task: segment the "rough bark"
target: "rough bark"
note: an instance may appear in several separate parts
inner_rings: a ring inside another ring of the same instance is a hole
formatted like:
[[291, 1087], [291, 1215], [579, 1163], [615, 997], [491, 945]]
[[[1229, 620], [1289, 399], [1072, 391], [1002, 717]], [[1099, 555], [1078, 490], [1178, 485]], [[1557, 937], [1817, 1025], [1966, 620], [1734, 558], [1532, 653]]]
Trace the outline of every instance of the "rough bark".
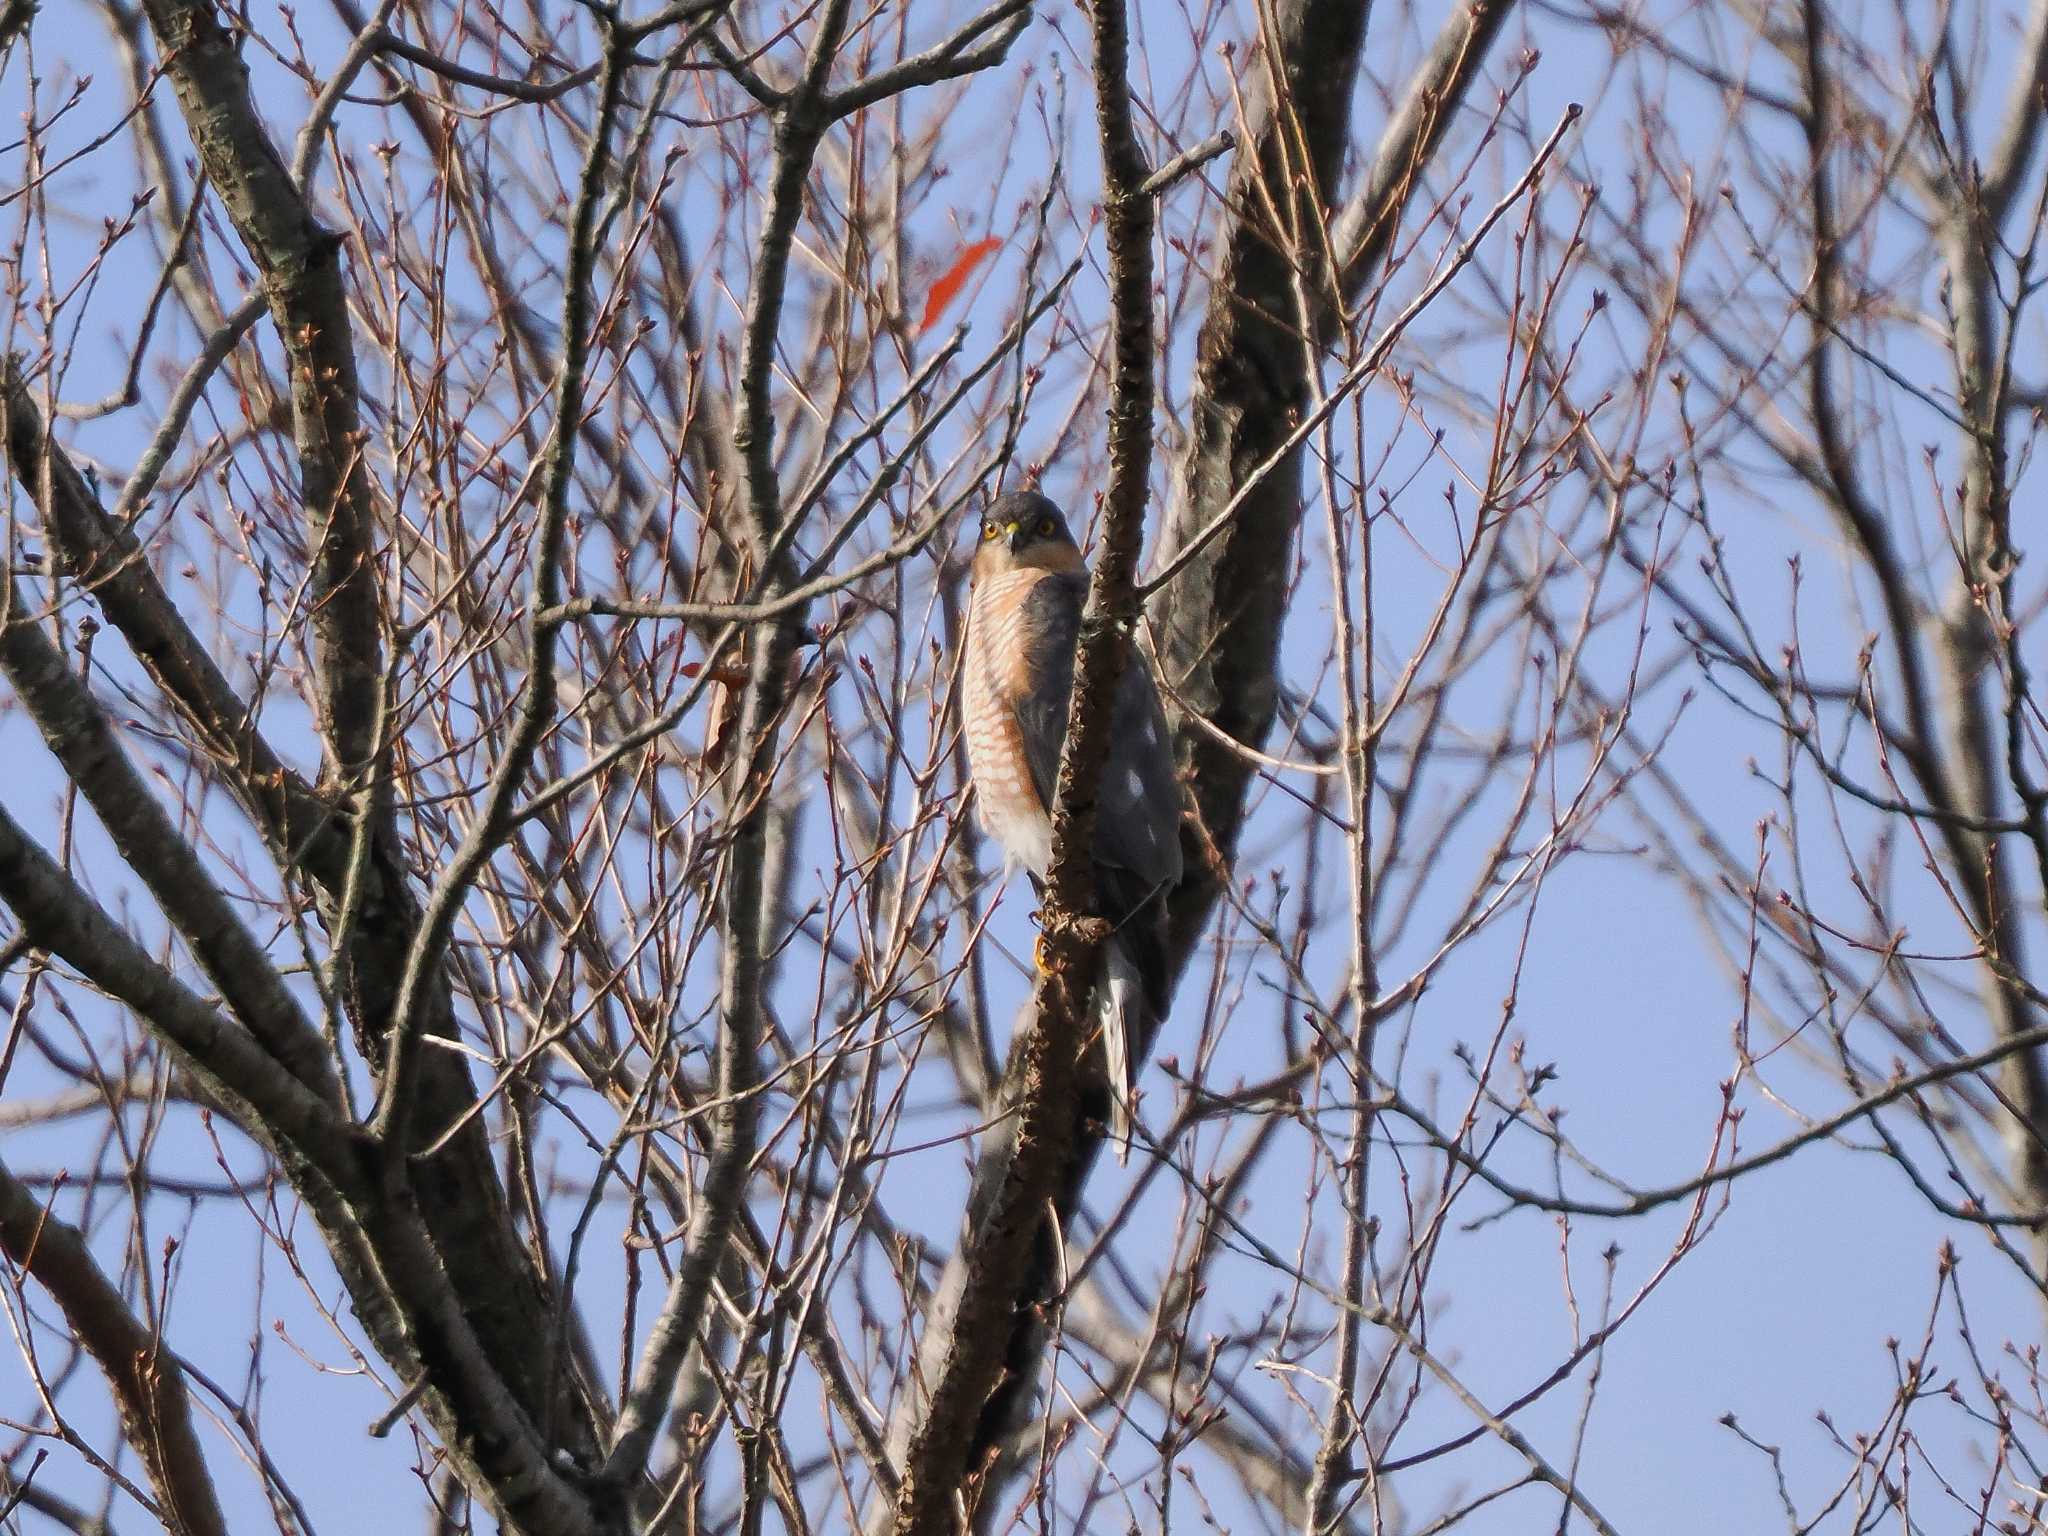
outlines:
[[[374, 497], [364, 460], [357, 377], [343, 278], [341, 240], [320, 225], [262, 125], [233, 36], [210, 7], [181, 0], [153, 0], [146, 10], [195, 146], [262, 278], [273, 322], [288, 358], [299, 488], [313, 559], [311, 598], [320, 722], [328, 754], [329, 822], [318, 820], [316, 802], [286, 777], [248, 775], [244, 799], [265, 827], [288, 875], [300, 868], [314, 880], [330, 933], [343, 921], [357, 816], [369, 816], [367, 862], [337, 968], [359, 1046], [368, 1060], [379, 1062], [420, 912], [390, 820], [378, 722], [383, 671]], [[523, 1408], [536, 1423], [552, 1420], [578, 1454], [594, 1449], [597, 1431], [579, 1394], [551, 1378], [545, 1349], [553, 1303], [512, 1223], [466, 1068], [449, 1053], [429, 1051], [420, 1069], [419, 1138], [430, 1141], [460, 1121], [464, 1127], [435, 1158], [411, 1165], [412, 1190], [473, 1325]], [[130, 558], [128, 532], [80, 506], [63, 541], [67, 562], [117, 591], [124, 608], [108, 610], [123, 633], [146, 637], [174, 684], [166, 690], [187, 714], [209, 719], [214, 748], [266, 759], [225, 684], [196, 660], [204, 651], [180, 626], [143, 560]], [[437, 973], [425, 988], [419, 1025], [426, 1032], [453, 1039], [455, 1028], [446, 977]]]
[[[1336, 289], [1355, 293], [1383, 253], [1417, 180], [1512, 6], [1509, 0], [1475, 6], [1454, 15], [1386, 129], [1350, 211], [1336, 219], [1336, 187], [1348, 142], [1367, 8], [1341, 0], [1292, 0], [1268, 12], [1267, 40], [1274, 62], [1250, 96], [1250, 127], [1239, 153], [1196, 363], [1193, 439], [1157, 545], [1162, 566], [1215, 518], [1296, 427], [1309, 398], [1308, 347], [1287, 317], [1298, 313], [1297, 262], [1308, 292], [1330, 307], [1316, 316], [1318, 328], [1334, 325]], [[930, 1423], [948, 1421], [962, 1446], [948, 1466], [972, 1476], [1034, 1393], [1056, 1258], [1042, 1221], [1021, 1230], [1004, 1192], [1022, 1185], [1043, 1191], [1062, 1224], [1077, 1208], [1102, 1137], [1068, 1096], [1063, 1124], [1026, 1115], [991, 1130], [976, 1166], [962, 1244], [928, 1302], [911, 1385], [891, 1416], [891, 1458], [911, 1457]], [[1279, 645], [1301, 503], [1299, 455], [1288, 455], [1264, 475], [1230, 524], [1161, 591], [1152, 605], [1162, 665], [1182, 701], [1239, 741], [1261, 742], [1276, 716]], [[1175, 740], [1199, 820], [1189, 842], [1188, 873], [1171, 898], [1176, 972], [1185, 965], [1228, 873], [1254, 772], [1248, 761], [1182, 723]], [[1043, 1031], [1022, 1030], [998, 1102], [1034, 1106], [1059, 1063], [1043, 1050]], [[1295, 229], [1333, 232], [1333, 247], [1284, 241], [1267, 211], [1289, 199], [1293, 188]], [[950, 1361], [961, 1361], [988, 1394], [970, 1403], [941, 1391]], [[870, 1512], [868, 1530], [908, 1529], [899, 1504]], [[1335, 279], [1317, 251], [1340, 251]], [[1133, 1043], [1134, 1060], [1150, 1055], [1150, 1039]], [[999, 1266], [1030, 1259], [1021, 1277]], [[971, 1413], [972, 1434], [961, 1434], [960, 1412]]]
[[228, 1528], [191, 1419], [183, 1371], [165, 1347], [159, 1333], [138, 1319], [92, 1256], [80, 1231], [50, 1214], [0, 1163], [0, 1249], [55, 1298], [76, 1338], [109, 1381], [127, 1440], [138, 1452], [156, 1493], [158, 1516], [172, 1536], [226, 1536]]
[[978, 1171], [962, 1250], [927, 1316], [921, 1376], [931, 1391], [913, 1428], [905, 1417], [901, 1475], [891, 1523], [898, 1536], [940, 1536], [976, 1507], [970, 1486], [984, 1482], [1017, 1408], [1034, 1390], [1040, 1305], [1048, 1298], [1056, 1235], [1044, 1215], [1048, 1200], [1071, 1203], [1101, 1135], [1084, 1114], [1080, 1067], [1089, 984], [1106, 925], [1089, 919], [1096, 788], [1108, 757], [1114, 698], [1129, 655], [1128, 625], [1136, 606], [1135, 578], [1149, 488], [1153, 407], [1152, 196], [1143, 189], [1149, 170], [1132, 126], [1125, 0], [1097, 0], [1091, 11], [1114, 333], [1109, 409], [1110, 480], [1079, 648], [1053, 815], [1053, 860], [1046, 883], [1042, 969], [1035, 995], [1019, 1025], [1002, 1101], [1013, 1108], [1012, 1120], [990, 1136]]

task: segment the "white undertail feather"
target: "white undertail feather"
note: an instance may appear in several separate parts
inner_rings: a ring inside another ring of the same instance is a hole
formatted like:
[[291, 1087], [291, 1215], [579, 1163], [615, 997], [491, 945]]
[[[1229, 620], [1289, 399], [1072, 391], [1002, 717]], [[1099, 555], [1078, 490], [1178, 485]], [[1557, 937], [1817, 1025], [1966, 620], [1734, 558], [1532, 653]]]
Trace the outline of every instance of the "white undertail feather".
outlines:
[[1130, 1043], [1140, 1029], [1146, 994], [1143, 980], [1124, 943], [1114, 935], [1103, 946], [1104, 980], [1096, 995], [1097, 1012], [1104, 1044], [1106, 1075], [1110, 1100], [1109, 1137], [1119, 1164], [1127, 1162], [1132, 1134]]

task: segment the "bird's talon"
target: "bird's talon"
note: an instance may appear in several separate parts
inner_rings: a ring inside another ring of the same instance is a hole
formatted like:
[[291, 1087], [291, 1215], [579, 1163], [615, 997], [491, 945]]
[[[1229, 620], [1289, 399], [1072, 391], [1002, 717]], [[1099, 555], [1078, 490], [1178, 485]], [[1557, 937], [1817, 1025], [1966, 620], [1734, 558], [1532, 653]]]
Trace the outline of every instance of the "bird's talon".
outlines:
[[1051, 971], [1046, 936], [1041, 932], [1034, 938], [1033, 955], [1035, 968], [1040, 975], [1047, 974]]

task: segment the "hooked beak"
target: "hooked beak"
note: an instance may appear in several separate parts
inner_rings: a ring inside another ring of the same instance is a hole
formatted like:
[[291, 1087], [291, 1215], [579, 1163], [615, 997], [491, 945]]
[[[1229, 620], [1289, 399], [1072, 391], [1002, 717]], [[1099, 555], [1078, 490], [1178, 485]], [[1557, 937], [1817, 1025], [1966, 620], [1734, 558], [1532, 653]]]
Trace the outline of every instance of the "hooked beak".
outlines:
[[1007, 547], [1013, 552], [1016, 550], [1022, 531], [1022, 524], [1013, 521], [1004, 524], [1002, 530]]

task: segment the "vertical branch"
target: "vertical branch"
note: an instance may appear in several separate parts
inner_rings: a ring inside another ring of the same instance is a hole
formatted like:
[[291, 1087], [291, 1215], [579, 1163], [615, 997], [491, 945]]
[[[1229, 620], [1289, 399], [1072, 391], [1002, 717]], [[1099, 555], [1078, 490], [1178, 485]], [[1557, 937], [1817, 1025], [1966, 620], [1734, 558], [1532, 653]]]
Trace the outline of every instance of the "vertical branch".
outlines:
[[1109, 422], [1110, 477], [1088, 603], [1082, 626], [1053, 816], [1053, 856], [1043, 914], [1044, 967], [1032, 1002], [1020, 1022], [1016, 1058], [1006, 1083], [1014, 1096], [1014, 1141], [984, 1152], [961, 1255], [927, 1321], [927, 1398], [908, 1441], [892, 1522], [897, 1536], [935, 1536], [956, 1529], [966, 1486], [980, 1473], [1004, 1425], [991, 1400], [1031, 1390], [1035, 1369], [1030, 1312], [1051, 1267], [1032, 1263], [1034, 1246], [1050, 1241], [1044, 1208], [1085, 1159], [1073, 1110], [1084, 1012], [1104, 925], [1088, 917], [1096, 790], [1108, 752], [1115, 691], [1128, 658], [1129, 628], [1136, 607], [1135, 572], [1150, 478], [1154, 346], [1151, 295], [1153, 204], [1144, 188], [1148, 169], [1133, 128], [1128, 80], [1128, 23], [1122, 0], [1096, 0], [1091, 8], [1113, 313]]
[[1341, 1305], [1329, 1415], [1315, 1460], [1307, 1500], [1305, 1536], [1315, 1536], [1337, 1522], [1337, 1505], [1351, 1462], [1350, 1451], [1360, 1428], [1355, 1402], [1365, 1298], [1366, 1249], [1369, 1239], [1366, 1205], [1370, 1136], [1375, 1114], [1371, 1064], [1379, 983], [1371, 929], [1374, 904], [1372, 825], [1377, 732], [1367, 729], [1377, 718], [1372, 667], [1374, 645], [1372, 520], [1361, 507], [1359, 588], [1363, 610], [1362, 635], [1354, 618], [1351, 572], [1342, 506], [1332, 477], [1326, 474], [1323, 488], [1331, 566], [1341, 709], [1340, 761], [1346, 794], [1350, 908], [1348, 1093], [1354, 1106], [1347, 1154], [1341, 1176], [1346, 1219], [1341, 1264]]
[[[709, 1159], [681, 1259], [627, 1389], [602, 1475], [621, 1491], [641, 1478], [736, 1224], [758, 1138], [759, 1055], [764, 1031], [768, 941], [763, 919], [772, 894], [771, 855], [775, 819], [771, 789], [793, 658], [805, 615], [801, 605], [762, 626], [753, 643], [738, 725], [746, 753], [729, 798], [734, 822], [723, 877], [716, 1119]], [[745, 322], [735, 451], [744, 470], [745, 506], [762, 598], [772, 599], [792, 584], [774, 447], [771, 383], [792, 253], [811, 166], [829, 121], [825, 88], [850, 9], [850, 0], [831, 0], [824, 9], [799, 82], [774, 108], [776, 161]]]
[[[1949, 285], [1957, 404], [1966, 424], [1960, 447], [1964, 467], [1957, 552], [1961, 562], [1940, 625], [1940, 656], [1947, 675], [1948, 750], [1956, 771], [1961, 812], [1984, 823], [2005, 813], [1998, 772], [2007, 755], [2001, 751], [1991, 697], [2002, 628], [2013, 623], [2006, 393], [1991, 260], [2009, 204], [1985, 202], [1968, 186], [1956, 186], [1937, 222]], [[1985, 1002], [2002, 1039], [2021, 1037], [2033, 1027], [2036, 1013], [2028, 999], [1997, 972], [2024, 973], [2026, 963], [2009, 842], [1950, 820], [1941, 826], [1992, 961], [1981, 973]], [[2007, 1110], [2003, 1134], [2023, 1198], [2036, 1211], [2048, 1211], [2048, 1066], [2038, 1051], [2025, 1049], [2007, 1057], [1999, 1075]], [[2036, 1259], [2048, 1263], [2048, 1223], [2035, 1231]], [[2016, 180], [2031, 139], [2009, 145], [2022, 162], [2006, 169]]]
[[319, 224], [264, 128], [250, 93], [249, 76], [235, 36], [205, 0], [146, 0], [145, 8], [200, 157], [241, 237], [263, 275], [266, 296], [286, 356], [303, 507], [314, 569], [309, 604], [316, 642], [318, 707], [333, 772], [346, 777], [368, 772], [377, 749], [375, 720], [381, 676], [381, 620], [374, 562], [375, 516], [370, 481], [365, 469], [356, 358], [340, 261], [341, 238]]
[[[1296, 310], [1296, 258], [1274, 241], [1259, 210], [1270, 202], [1312, 201], [1316, 228], [1334, 205], [1350, 133], [1355, 80], [1365, 37], [1365, 8], [1352, 0], [1282, 0], [1266, 25], [1273, 62], [1262, 79], [1233, 172], [1210, 298], [1196, 344], [1188, 446], [1159, 537], [1157, 560], [1169, 564], [1235, 497], [1243, 500], [1229, 527], [1164, 587], [1152, 609], [1163, 672], [1183, 711], [1198, 714], [1233, 741], [1256, 744], [1264, 740], [1276, 711], [1279, 644], [1302, 501], [1298, 451], [1246, 491], [1252, 474], [1283, 445], [1308, 404], [1306, 356], [1297, 327], [1281, 320]], [[1248, 759], [1202, 730], [1182, 727], [1176, 745], [1191, 774], [1199, 819], [1225, 860], [1233, 853], [1255, 769]], [[1399, 163], [1403, 173], [1389, 178], [1375, 206], [1386, 211], [1375, 227], [1391, 230], [1428, 148], [1406, 112], [1389, 125], [1374, 162]], [[1190, 876], [1172, 901], [1176, 948], [1185, 954], [1206, 921], [1219, 889], [1201, 862], [1189, 860]], [[1456, 98], [1443, 79], [1418, 81], [1445, 110]], [[1306, 178], [1289, 178], [1294, 162], [1305, 162]]]
[[[1274, 245], [1260, 216], [1260, 179], [1329, 210], [1343, 164], [1366, 14], [1354, 0], [1281, 0], [1269, 23], [1274, 76], [1293, 108], [1284, 112], [1270, 89], [1254, 105], [1233, 177], [1217, 267], [1197, 348], [1189, 451], [1158, 542], [1161, 563], [1199, 539], [1222, 508], [1240, 503], [1227, 528], [1160, 589], [1157, 609], [1161, 667], [1181, 709], [1198, 712], [1218, 730], [1180, 729], [1176, 737], [1209, 843], [1226, 861], [1236, 846], [1257, 764], [1234, 743], [1262, 741], [1275, 715], [1279, 644], [1301, 502], [1297, 456], [1248, 483], [1290, 436], [1306, 406], [1305, 353], [1297, 329], [1274, 320], [1294, 308], [1296, 291], [1293, 260]], [[926, 1396], [905, 1392], [891, 1428], [891, 1447], [919, 1477], [942, 1470], [938, 1492], [915, 1484], [888, 1512], [897, 1529], [916, 1529], [975, 1467], [946, 1436], [991, 1444], [987, 1423], [1002, 1417], [986, 1397], [951, 1390], [961, 1381], [994, 1383], [985, 1355], [1013, 1377], [1004, 1392], [1024, 1391], [1041, 1349], [1034, 1319], [1008, 1299], [1041, 1220], [1016, 1191], [1047, 1188], [1032, 1160], [1047, 1158], [1047, 1137], [1075, 1134], [1044, 1117], [1045, 1093], [1070, 1093], [1071, 1062], [1049, 1049], [1043, 1028], [1024, 1028], [1005, 1074], [1001, 1102], [1018, 1107], [1014, 1117], [992, 1133], [977, 1164], [963, 1240], [926, 1308], [915, 1379], [931, 1385]], [[1493, 0], [1453, 19], [1381, 141], [1375, 165], [1400, 164], [1400, 173], [1370, 180], [1368, 229], [1389, 231], [1511, 9], [1513, 0]], [[1191, 860], [1189, 877], [1171, 899], [1177, 956], [1188, 956], [1221, 889], [1209, 868]], [[1067, 1161], [1053, 1204], [1063, 1218], [1078, 1205], [1088, 1148]], [[1297, 135], [1309, 175], [1299, 187], [1288, 178]], [[1107, 503], [1104, 556], [1116, 548], [1115, 494]], [[1082, 670], [1077, 667], [1075, 709], [1084, 717]], [[890, 1528], [888, 1518], [868, 1522], [870, 1532]], [[1049, 1016], [1041, 1001], [1026, 1019]]]
[[607, 47], [596, 120], [581, 176], [570, 235], [563, 316], [564, 351], [556, 394], [556, 424], [539, 517], [533, 536], [531, 612], [534, 616], [527, 671], [514, 724], [471, 829], [444, 872], [424, 910], [394, 1007], [384, 1079], [372, 1128], [379, 1138], [399, 1149], [409, 1144], [422, 1034], [422, 1005], [469, 890], [513, 825], [513, 801], [557, 707], [556, 639], [563, 620], [549, 613], [559, 605], [562, 560], [590, 346], [591, 286], [596, 264], [597, 214], [607, 172], [612, 124], [621, 102], [632, 38], [614, 16], [606, 16]]
[[1121, 0], [1095, 0], [1091, 7], [1112, 310], [1112, 358], [1108, 420], [1109, 481], [1105, 491], [1101, 529], [1074, 675], [1073, 698], [1053, 815], [1053, 859], [1047, 882], [1051, 898], [1044, 918], [1055, 971], [1066, 946], [1078, 976], [1092, 974], [1094, 943], [1083, 943], [1074, 921], [1094, 900], [1092, 865], [1095, 789], [1110, 747], [1111, 702], [1129, 656], [1129, 631], [1136, 614], [1135, 575], [1149, 490], [1152, 442], [1154, 337], [1151, 305], [1154, 202], [1143, 186], [1150, 172], [1133, 130], [1128, 79], [1127, 21]]

